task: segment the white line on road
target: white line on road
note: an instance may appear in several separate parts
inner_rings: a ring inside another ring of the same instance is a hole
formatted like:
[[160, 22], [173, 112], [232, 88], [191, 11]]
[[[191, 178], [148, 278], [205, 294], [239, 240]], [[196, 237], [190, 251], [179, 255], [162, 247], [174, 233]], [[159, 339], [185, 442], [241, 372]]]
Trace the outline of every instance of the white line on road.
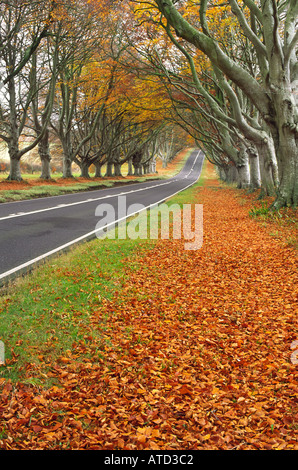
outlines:
[[[139, 188], [139, 189], [122, 192], [116, 195], [101, 196], [97, 198], [90, 198], [86, 200], [65, 204], [59, 204], [55, 206], [37, 210], [25, 212], [20, 212], [7, 215], [9, 216], [0, 217], [0, 221], [3, 221], [9, 219], [45, 212], [73, 206], [78, 205], [85, 204], [91, 202], [97, 201], [114, 197], [127, 194], [138, 192], [157, 187], [170, 184], [174, 182], [178, 181], [177, 177], [176, 179], [162, 183], [150, 186], [146, 186], [145, 188]], [[183, 178], [187, 178], [192, 171], [197, 159], [198, 155], [195, 159], [192, 167], [188, 174]]]
[[[17, 272], [27, 268], [43, 260], [48, 257], [68, 248], [73, 245], [91, 237], [95, 237], [97, 233], [103, 229], [96, 229], [86, 234], [58, 247], [24, 263], [4, 273], [0, 274], [0, 279], [11, 276]], [[162, 200], [144, 207], [143, 209], [127, 215], [111, 223], [104, 226], [103, 228], [107, 228], [118, 223], [123, 221], [143, 211], [151, 208], [158, 205], [166, 199], [160, 199]], [[197, 179], [191, 183], [181, 190], [177, 191], [172, 194], [167, 196], [166, 198], [167, 199], [174, 196], [180, 192], [185, 190], [191, 186], [200, 178], [200, 173]], [[201, 151], [199, 151], [194, 161], [194, 165]]]
[[166, 185], [171, 183], [177, 181], [176, 179], [165, 183], [157, 184], [156, 185], [129, 191], [114, 195], [101, 196], [97, 198], [82, 200], [84, 201], [79, 201], [66, 204], [59, 204], [55, 206], [37, 210], [25, 212], [19, 212], [15, 214], [10, 214], [7, 216], [1, 217], [0, 220], [1, 221], [18, 217], [21, 217], [34, 214], [55, 210], [73, 206], [78, 205], [85, 204], [91, 202], [97, 201], [114, 197], [116, 197], [121, 194], [122, 195], [142, 191], [156, 187]]

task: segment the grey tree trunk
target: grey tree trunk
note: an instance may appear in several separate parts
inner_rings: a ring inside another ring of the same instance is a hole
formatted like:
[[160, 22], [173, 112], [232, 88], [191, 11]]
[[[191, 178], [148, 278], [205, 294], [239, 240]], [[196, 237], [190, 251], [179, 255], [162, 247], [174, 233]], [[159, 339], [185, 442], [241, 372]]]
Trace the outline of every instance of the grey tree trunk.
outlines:
[[143, 173], [144, 175], [149, 173], [149, 167], [148, 163], [144, 163], [146, 164], [143, 164]]
[[10, 138], [8, 142], [8, 149], [10, 160], [10, 171], [9, 175], [7, 179], [10, 180], [21, 181], [22, 179], [20, 165], [20, 154], [19, 150], [18, 131], [16, 123], [14, 121], [14, 117], [11, 120], [11, 134]]
[[81, 177], [88, 178], [90, 178], [89, 171], [89, 163], [85, 161], [84, 160], [81, 164]]
[[117, 162], [115, 163], [114, 164], [114, 176], [118, 176], [120, 177], [122, 176], [121, 169], [121, 164]]
[[95, 168], [95, 178], [101, 178], [102, 176], [101, 170], [102, 166], [99, 162], [95, 162], [94, 164]]
[[150, 162], [149, 172], [151, 173], [155, 173], [156, 171], [156, 160], [154, 159], [153, 158]]
[[113, 163], [111, 162], [107, 162], [106, 175], [104, 176], [109, 177], [110, 177], [114, 176], [113, 169]]
[[50, 132], [46, 131], [43, 137], [40, 141], [38, 145], [39, 157], [40, 155], [42, 169], [40, 178], [42, 179], [49, 180], [51, 179], [51, 169], [50, 165], [51, 159], [49, 141], [49, 133]]
[[261, 187], [261, 178], [260, 174], [259, 157], [256, 148], [252, 147], [248, 147], [248, 153], [250, 172], [250, 187], [251, 191], [255, 191]]
[[132, 161], [130, 158], [128, 161], [128, 172], [127, 176], [132, 176], [133, 174], [133, 168]]
[[66, 155], [64, 155], [63, 162], [63, 178], [71, 178], [73, 177], [72, 172], [72, 161], [70, 157]]
[[20, 159], [16, 158], [10, 157], [10, 171], [9, 175], [7, 179], [9, 180], [16, 181], [22, 181], [22, 178], [20, 166]]
[[226, 175], [226, 182], [230, 184], [237, 183], [239, 182], [238, 177], [238, 171], [235, 165], [230, 165], [227, 170]]
[[[277, 194], [278, 194], [274, 206], [277, 209], [284, 206], [298, 206], [298, 140], [295, 136], [295, 132], [291, 130], [284, 120], [284, 124], [280, 130], [279, 135], [279, 150], [278, 154], [280, 157], [279, 161], [280, 173], [280, 183]], [[285, 102], [283, 106], [288, 106]], [[298, 134], [298, 124], [297, 126], [297, 136]]]
[[277, 168], [276, 164], [274, 160], [275, 156], [275, 152], [272, 156], [270, 149], [267, 143], [257, 143], [256, 146], [258, 151], [259, 159], [259, 164], [261, 179], [261, 190], [259, 198], [262, 198], [268, 196], [276, 196], [276, 187], [278, 183], [276, 179], [277, 179]]
[[60, 136], [61, 144], [62, 142], [63, 152], [63, 178], [71, 178], [73, 177], [72, 172], [72, 153], [71, 148], [70, 137], [68, 133], [66, 136]]
[[250, 184], [250, 175], [248, 161], [241, 165], [237, 165], [238, 175], [238, 188], [241, 189], [245, 189], [249, 188]]
[[142, 168], [141, 164], [135, 164], [134, 167], [134, 175], [137, 176], [141, 176], [142, 174]]
[[224, 167], [220, 166], [218, 166], [217, 169], [219, 176], [220, 179], [225, 182], [227, 179], [226, 169]]
[[297, 1], [289, 1], [287, 7], [287, 13], [285, 17], [285, 24], [284, 37], [278, 36], [276, 31], [277, 27], [277, 15], [275, 2], [271, 1], [261, 0], [264, 26], [264, 39], [268, 53], [268, 58], [269, 68], [268, 79], [272, 102], [274, 106], [275, 122], [275, 130], [278, 135], [278, 143], [277, 154], [279, 159], [280, 173], [280, 184], [277, 193], [277, 197], [273, 207], [278, 208], [285, 206], [296, 206], [298, 203], [298, 139], [297, 108], [294, 94], [298, 92], [297, 69], [297, 28], [298, 6]]
[[41, 174], [40, 178], [46, 180], [51, 180], [51, 172], [50, 159], [47, 159], [45, 158], [41, 160]]
[[10, 160], [10, 171], [9, 175], [7, 179], [12, 180], [21, 181], [22, 179], [20, 165], [19, 137], [19, 132], [17, 123], [16, 100], [16, 91], [15, 82], [13, 78], [8, 82], [9, 104], [10, 111], [9, 120], [10, 134], [8, 142], [8, 149]]

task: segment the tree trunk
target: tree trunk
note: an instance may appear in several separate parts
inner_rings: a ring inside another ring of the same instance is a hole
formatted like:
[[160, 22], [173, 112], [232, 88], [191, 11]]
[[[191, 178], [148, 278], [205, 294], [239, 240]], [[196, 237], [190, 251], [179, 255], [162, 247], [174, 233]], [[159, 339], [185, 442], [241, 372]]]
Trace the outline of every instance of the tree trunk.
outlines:
[[86, 178], [90, 178], [89, 171], [89, 163], [87, 162], [82, 162], [81, 165], [81, 177]]
[[155, 173], [156, 171], [156, 160], [154, 159], [155, 160], [151, 160], [150, 163], [150, 167], [149, 172], [151, 173]]
[[42, 169], [40, 178], [43, 179], [47, 180], [51, 179], [51, 170], [50, 165], [51, 159], [49, 143], [49, 133], [47, 130], [38, 145], [39, 157], [40, 155]]
[[142, 169], [140, 164], [136, 164], [138, 165], [134, 165], [134, 174], [135, 176], [139, 176], [142, 175]]
[[294, 141], [289, 135], [286, 148], [283, 148], [283, 161], [281, 171], [281, 178], [279, 188], [278, 188], [276, 201], [274, 203], [274, 207], [278, 209], [284, 206], [294, 206], [294, 207], [298, 205], [298, 147]]
[[19, 147], [18, 136], [16, 126], [11, 126], [13, 127], [10, 140], [9, 139], [8, 145], [8, 149], [10, 160], [10, 171], [9, 175], [7, 179], [9, 180], [16, 181], [21, 181], [22, 179], [20, 166]]
[[248, 153], [250, 172], [250, 190], [253, 191], [260, 188], [261, 186], [260, 170], [259, 163], [259, 157], [256, 149], [252, 147], [248, 147]]
[[22, 181], [21, 171], [20, 166], [20, 159], [18, 158], [12, 158], [11, 156], [10, 161], [10, 172], [8, 177], [7, 180], [16, 181]]
[[295, 39], [298, 7], [297, 6], [297, 1], [288, 2], [289, 6], [286, 19], [286, 27], [284, 31], [284, 45], [276, 31], [276, 2], [263, 0], [261, 2], [263, 18], [264, 40], [267, 50], [267, 54], [269, 66], [269, 71], [267, 79], [271, 94], [274, 109], [270, 118], [274, 117], [273, 131], [278, 135], [278, 140], [276, 152], [278, 156], [278, 163], [280, 167], [280, 182], [273, 207], [278, 209], [284, 206], [296, 206], [298, 203], [298, 143], [297, 136], [298, 132], [297, 115], [297, 105], [295, 101], [295, 94], [298, 90], [298, 83], [292, 69], [291, 64], [296, 66], [297, 62], [297, 52], [295, 47], [289, 48], [291, 42], [295, 46]]
[[100, 178], [102, 177], [101, 170], [102, 166], [99, 162], [95, 162], [94, 164], [95, 168], [95, 178]]
[[60, 138], [61, 144], [62, 142], [63, 152], [63, 178], [73, 178], [72, 171], [72, 160], [71, 149], [70, 140], [67, 135], [66, 137]]
[[71, 169], [72, 163], [72, 161], [70, 157], [66, 155], [64, 155], [63, 162], [63, 178], [73, 178], [72, 171], [72, 167]]
[[237, 183], [238, 183], [238, 172], [236, 166], [232, 165], [229, 165], [227, 171], [226, 182], [230, 184]]
[[10, 172], [7, 180], [20, 181], [22, 180], [20, 165], [19, 137], [19, 131], [17, 121], [16, 100], [16, 96], [15, 83], [13, 77], [8, 83], [9, 106], [10, 110], [9, 120], [10, 128], [10, 137], [8, 143], [8, 149], [10, 160]]
[[227, 179], [227, 176], [226, 171], [222, 166], [219, 166], [217, 167], [220, 180], [224, 181], [224, 183]]
[[270, 148], [267, 143], [261, 144], [260, 143], [256, 145], [258, 151], [259, 159], [259, 163], [261, 179], [261, 190], [259, 198], [262, 198], [268, 196], [276, 196], [276, 188], [277, 168], [274, 161], [275, 157], [270, 150]]
[[113, 163], [111, 162], [107, 162], [106, 175], [104, 176], [108, 177], [112, 177], [113, 175]]
[[298, 125], [296, 130], [291, 130], [287, 124], [284, 124], [281, 128], [279, 134], [279, 149], [278, 153], [280, 156], [279, 167], [280, 165], [280, 183], [278, 188], [276, 201], [274, 203], [273, 207], [278, 209], [284, 206], [298, 206], [298, 149], [297, 140], [295, 137], [295, 131], [298, 133]]
[[248, 160], [247, 148], [242, 141], [241, 143], [240, 141], [240, 149], [238, 153], [238, 160], [236, 165], [238, 172], [238, 189], [245, 189], [249, 187], [250, 183], [250, 174]]
[[245, 189], [249, 187], [250, 185], [250, 175], [249, 170], [248, 161], [241, 165], [237, 165], [238, 175], [238, 189]]
[[41, 174], [40, 178], [46, 180], [51, 180], [51, 174], [50, 159], [42, 159], [41, 162]]
[[117, 162], [115, 164], [114, 162], [114, 167], [115, 171], [114, 172], [114, 176], [120, 177], [122, 176], [121, 171], [121, 164]]
[[133, 174], [133, 168], [132, 161], [130, 158], [128, 161], [128, 172], [127, 176], [132, 176]]

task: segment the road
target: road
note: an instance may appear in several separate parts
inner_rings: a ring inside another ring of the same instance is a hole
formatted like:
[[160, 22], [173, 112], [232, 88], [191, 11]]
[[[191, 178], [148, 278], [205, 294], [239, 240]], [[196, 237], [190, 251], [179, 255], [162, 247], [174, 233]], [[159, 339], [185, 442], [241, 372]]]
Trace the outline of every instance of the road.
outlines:
[[[60, 196], [50, 197], [0, 204], [0, 284], [4, 284], [11, 278], [28, 271], [35, 265], [45, 259], [71, 247], [77, 243], [95, 238], [100, 218], [94, 214], [99, 204], [111, 204], [114, 208], [116, 216], [116, 221], [123, 218], [118, 212], [118, 196], [126, 196], [126, 207], [137, 203], [142, 204], [146, 207], [162, 202], [181, 191], [194, 184], [200, 176], [204, 157], [201, 151], [195, 150], [190, 156], [179, 174], [167, 180], [155, 181], [139, 183], [107, 189], [83, 192]], [[126, 217], [130, 216], [131, 212], [127, 212]]]

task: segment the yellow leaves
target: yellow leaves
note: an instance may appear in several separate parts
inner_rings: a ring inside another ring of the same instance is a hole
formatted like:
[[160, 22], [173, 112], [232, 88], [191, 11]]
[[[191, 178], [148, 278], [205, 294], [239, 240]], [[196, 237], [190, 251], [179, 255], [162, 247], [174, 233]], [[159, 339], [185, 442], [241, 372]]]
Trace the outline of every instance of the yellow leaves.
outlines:
[[145, 444], [147, 440], [148, 440], [160, 437], [160, 432], [159, 430], [149, 426], [145, 427], [138, 427], [137, 430], [137, 436], [136, 434], [137, 439], [140, 443]]
[[292, 364], [297, 365], [298, 363], [298, 340], [296, 340], [291, 343], [291, 349], [294, 349], [293, 353], [291, 355], [291, 360]]
[[45, 405], [47, 404], [47, 400], [42, 396], [36, 396], [35, 398], [34, 396], [33, 402], [37, 404]]

